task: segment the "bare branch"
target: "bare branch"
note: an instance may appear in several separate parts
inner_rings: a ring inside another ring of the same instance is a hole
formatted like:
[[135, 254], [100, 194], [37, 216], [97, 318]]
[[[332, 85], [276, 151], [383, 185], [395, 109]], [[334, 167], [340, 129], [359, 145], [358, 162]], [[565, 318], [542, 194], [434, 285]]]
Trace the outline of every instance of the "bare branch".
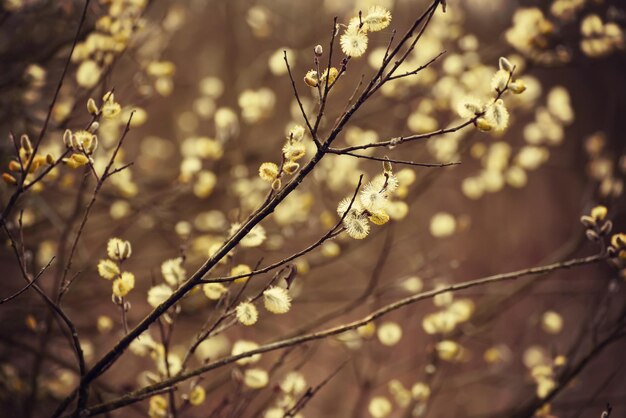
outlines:
[[336, 154], [341, 154], [352, 151], [384, 147], [395, 146], [409, 142], [420, 140], [428, 139], [433, 137], [456, 132], [474, 123], [474, 120], [472, 119], [450, 128], [444, 128], [434, 131], [426, 133], [406, 136], [395, 137], [385, 141], [341, 148], [330, 148], [329, 151]]
[[39, 272], [28, 284], [18, 291], [12, 295], [0, 300], [0, 305], [10, 301], [23, 293], [36, 283], [37, 281], [49, 267], [52, 263], [56, 257], [53, 256], [50, 260]]
[[305, 392], [295, 404], [292, 408], [285, 412], [283, 418], [295, 417], [297, 413], [302, 410], [315, 395], [327, 384], [339, 373], [347, 363], [347, 361], [345, 361], [328, 376], [321, 382], [316, 386], [312, 388], [308, 388]]
[[301, 113], [310, 132], [313, 140], [318, 147], [318, 149], [321, 145], [318, 138], [314, 133], [315, 132], [307, 116], [305, 111], [296, 86], [288, 59], [287, 54], [287, 50], [283, 51], [284, 56], [284, 60], [287, 68], [289, 77], [291, 82], [294, 95], [301, 111]]
[[76, 328], [71, 320], [59, 306], [35, 283], [29, 277], [28, 273], [25, 269], [23, 261], [17, 246], [16, 242], [4, 221], [1, 221], [2, 226], [10, 241], [14, 253], [17, 259], [23, 277], [31, 286], [43, 299], [46, 303], [66, 325], [70, 332], [71, 341], [77, 360], [81, 376], [85, 374], [85, 362], [83, 353]]
[[351, 151], [344, 152], [340, 152], [334, 149], [329, 149], [328, 152], [338, 155], [345, 155], [363, 159], [373, 160], [374, 161], [389, 162], [397, 164], [413, 166], [424, 167], [445, 167], [449, 166], [458, 165], [462, 163], [460, 161], [443, 163], [422, 163], [404, 160], [393, 159], [384, 157], [385, 158], [364, 155], [350, 152]]
[[405, 73], [392, 76], [389, 76], [385, 81], [389, 81], [414, 75], [418, 74], [420, 72], [431, 65], [435, 62], [443, 55], [448, 51], [444, 50], [427, 62], [427, 63], [420, 66], [414, 70]]

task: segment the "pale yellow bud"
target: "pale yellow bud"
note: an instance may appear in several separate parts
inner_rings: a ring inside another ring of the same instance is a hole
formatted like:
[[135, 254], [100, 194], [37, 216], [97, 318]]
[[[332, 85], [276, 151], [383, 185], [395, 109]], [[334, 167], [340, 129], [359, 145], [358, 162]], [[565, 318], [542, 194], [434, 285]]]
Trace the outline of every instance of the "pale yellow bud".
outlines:
[[514, 66], [508, 59], [504, 57], [500, 57], [499, 60], [499, 66], [500, 70], [503, 70], [510, 73], [514, 70]]
[[493, 129], [493, 125], [487, 120], [486, 119], [481, 117], [476, 120], [476, 125], [479, 130], [484, 131], [489, 131]]
[[517, 80], [509, 84], [509, 90], [510, 90], [515, 94], [519, 94], [523, 93], [526, 89], [526, 86], [523, 80]]
[[89, 113], [93, 115], [97, 115], [99, 111], [99, 110], [94, 99], [93, 98], [89, 98], [87, 102], [87, 109]]

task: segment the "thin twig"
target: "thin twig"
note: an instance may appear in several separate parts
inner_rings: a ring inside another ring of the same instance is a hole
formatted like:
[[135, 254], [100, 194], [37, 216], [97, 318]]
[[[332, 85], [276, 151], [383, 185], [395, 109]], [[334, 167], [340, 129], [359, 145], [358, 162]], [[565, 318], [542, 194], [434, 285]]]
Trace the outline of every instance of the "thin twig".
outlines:
[[67, 291], [77, 276], [74, 276], [71, 280], [67, 280], [67, 276], [71, 268], [73, 258], [92, 209], [96, 201], [99, 192], [107, 179], [115, 173], [129, 166], [130, 165], [125, 165], [118, 170], [111, 171], [111, 168], [115, 160], [117, 154], [130, 130], [131, 123], [134, 112], [131, 112], [129, 118], [111, 157], [101, 177], [98, 178], [96, 173], [97, 182], [92, 195], [91, 199], [88, 204], [73, 242], [63, 274], [61, 282], [62, 285], [59, 291], [58, 300], [60, 301], [63, 296]]
[[414, 70], [406, 72], [406, 73], [387, 77], [386, 81], [389, 81], [402, 78], [409, 76], [415, 75], [431, 65], [436, 61], [443, 55], [447, 52], [444, 50], [438, 54], [430, 60], [427, 63], [420, 66]]
[[385, 157], [384, 158], [364, 155], [351, 152], [350, 151], [342, 152], [333, 149], [329, 149], [329, 153], [340, 155], [345, 155], [363, 159], [366, 159], [375, 161], [388, 162], [403, 165], [415, 166], [420, 167], [437, 168], [458, 165], [462, 163], [459, 161], [450, 162], [442, 163], [421, 163], [412, 161], [404, 160], [393, 159]]
[[349, 361], [345, 361], [338, 367], [328, 376], [321, 382], [313, 388], [308, 388], [305, 392], [295, 404], [292, 408], [285, 412], [283, 418], [295, 417], [298, 412], [302, 410], [315, 395], [339, 373], [348, 362]]
[[292, 74], [291, 67], [289, 63], [287, 55], [287, 50], [283, 51], [284, 56], [284, 60], [287, 68], [289, 77], [291, 82], [294, 95], [301, 111], [301, 113], [310, 132], [313, 140], [317, 147], [319, 148], [321, 145], [318, 138], [314, 133], [314, 130], [305, 111], [303, 104], [301, 100]]
[[[318, 131], [321, 120], [323, 116], [329, 93], [331, 85], [329, 85], [330, 74], [330, 70], [332, 62], [333, 51], [334, 43], [336, 37], [337, 31], [337, 17], [334, 17], [333, 22], [332, 34], [330, 40], [328, 58], [328, 65], [326, 71], [326, 76], [324, 82], [324, 86], [323, 95], [320, 101], [320, 105], [313, 130], [313, 135], [317, 136]], [[333, 82], [333, 84], [342, 76], [339, 73], [336, 78]], [[345, 63], [343, 69], [342, 67], [342, 71], [345, 71]], [[318, 87], [319, 85], [319, 77], [318, 79]]]
[[360, 175], [355, 191], [346, 210], [337, 223], [325, 234], [314, 243], [304, 249], [270, 265], [261, 269], [256, 269], [251, 272], [232, 276], [210, 279], [205, 279], [201, 280], [201, 283], [211, 283], [230, 282], [238, 279], [251, 277], [255, 275], [266, 273], [291, 261], [317, 248], [327, 240], [336, 236], [342, 230], [337, 230], [342, 224], [351, 208], [355, 200], [362, 183], [363, 175]]
[[0, 305], [10, 301], [23, 293], [36, 283], [37, 281], [42, 275], [49, 267], [52, 263], [56, 257], [53, 256], [50, 260], [39, 272], [28, 284], [18, 291], [12, 295], [0, 300]]
[[10, 241], [14, 253], [17, 259], [23, 277], [44, 300], [47, 304], [65, 324], [70, 331], [71, 341], [77, 360], [81, 377], [85, 372], [85, 362], [83, 353], [76, 328], [71, 320], [59, 306], [35, 283], [30, 279], [25, 267], [16, 242], [8, 228], [5, 222], [1, 222], [2, 226]]
[[388, 140], [379, 142], [339, 148], [329, 148], [329, 152], [337, 154], [342, 154], [353, 151], [373, 148], [388, 147], [392, 146], [392, 147], [412, 141], [428, 139], [433, 137], [456, 132], [474, 123], [475, 119], [471, 119], [450, 128], [444, 128], [429, 132], [415, 135], [395, 137]]

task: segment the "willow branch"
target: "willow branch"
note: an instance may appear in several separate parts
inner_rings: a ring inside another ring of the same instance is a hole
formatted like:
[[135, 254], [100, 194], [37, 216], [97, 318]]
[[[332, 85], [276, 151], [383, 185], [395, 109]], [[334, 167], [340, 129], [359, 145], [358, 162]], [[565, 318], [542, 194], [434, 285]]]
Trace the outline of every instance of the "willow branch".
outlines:
[[201, 280], [201, 283], [206, 283], [231, 282], [243, 278], [247, 278], [268, 272], [302, 256], [320, 246], [327, 240], [336, 236], [341, 232], [340, 227], [345, 219], [355, 200], [362, 183], [363, 175], [361, 175], [354, 193], [348, 206], [347, 209], [336, 224], [325, 234], [314, 243], [304, 249], [285, 258], [261, 269], [257, 269], [249, 273], [245, 273], [231, 276], [211, 279], [205, 279]]
[[343, 368], [347, 363], [347, 361], [345, 361], [328, 376], [321, 382], [313, 388], [308, 388], [302, 396], [298, 400], [293, 407], [283, 414], [283, 418], [295, 417], [297, 413], [303, 409], [314, 396], [336, 376]]
[[567, 269], [578, 266], [593, 264], [608, 259], [606, 255], [602, 254], [573, 259], [548, 265], [499, 274], [455, 284], [443, 288], [435, 289], [404, 298], [383, 307], [358, 320], [321, 331], [269, 343], [247, 352], [217, 360], [193, 370], [149, 386], [123, 396], [107, 403], [96, 405], [86, 410], [87, 416], [93, 416], [123, 407], [144, 398], [150, 394], [164, 389], [188, 379], [235, 362], [243, 358], [301, 344], [310, 341], [318, 340], [337, 335], [360, 327], [399, 309], [422, 300], [430, 299], [445, 292], [453, 292], [485, 285], [512, 280], [522, 277], [533, 275], [541, 275], [557, 270]]
[[[330, 74], [330, 70], [332, 62], [333, 50], [334, 43], [337, 33], [337, 17], [334, 17], [333, 21], [333, 25], [329, 48], [328, 61], [328, 65], [326, 71], [326, 76], [324, 82], [324, 88], [323, 93], [321, 98], [320, 107], [316, 119], [312, 134], [316, 137], [318, 131], [321, 120], [324, 114], [325, 107], [327, 102], [328, 94], [330, 89], [341, 76], [341, 74], [338, 75], [331, 85], [329, 85]], [[342, 67], [342, 70], [345, 71], [345, 66], [348, 62], [346, 60], [345, 63]], [[319, 77], [318, 79], [318, 87], [319, 85]]]
[[124, 130], [119, 139], [112, 155], [101, 177], [98, 177], [96, 173], [97, 182], [91, 198], [88, 204], [73, 242], [68, 259], [67, 263], [64, 270], [61, 282], [62, 286], [57, 297], [59, 301], [69, 288], [77, 276], [68, 281], [67, 276], [71, 268], [73, 258], [92, 209], [96, 201], [98, 194], [105, 182], [110, 176], [123, 169], [129, 166], [128, 164], [117, 170], [110, 171], [113, 165], [116, 157], [129, 131], [134, 111], [130, 115]]
[[369, 156], [361, 154], [354, 153], [349, 151], [343, 152], [333, 149], [329, 149], [329, 153], [340, 155], [344, 155], [351, 156], [356, 158], [365, 159], [376, 161], [387, 162], [403, 165], [415, 166], [420, 167], [436, 168], [457, 165], [462, 163], [459, 161], [450, 162], [442, 163], [423, 163], [405, 160], [393, 159], [385, 157], [381, 157]]
[[81, 31], [85, 21], [88, 8], [91, 0], [86, 0], [82, 12], [73, 42], [59, 81], [57, 84], [53, 97], [49, 105], [47, 113], [37, 139], [35, 142], [33, 151], [26, 165], [22, 171], [22, 175], [16, 187], [17, 187], [10, 199], [7, 205], [0, 216], [0, 220], [5, 220], [9, 215], [13, 207], [22, 193], [26, 191], [24, 185], [26, 178], [35, 159], [35, 157], [47, 130], [52, 113], [65, 79], [71, 60], [74, 51], [79, 39]]
[[[280, 190], [265, 204], [243, 223], [239, 229], [233, 233], [215, 253], [200, 266], [196, 272], [192, 275], [167, 299], [155, 308], [126, 335], [116, 342], [114, 347], [101, 357], [85, 375], [76, 389], [62, 401], [57, 410], [53, 413], [53, 417], [59, 417], [80, 392], [85, 392], [85, 388], [99, 376], [103, 374], [124, 352], [133, 341], [162, 315], [190, 292], [217, 264], [223, 258], [258, 224], [271, 214], [275, 209], [287, 196], [293, 192], [318, 164], [327, 152], [330, 146], [354, 114], [363, 104], [367, 98], [367, 94], [376, 81], [372, 80], [368, 88], [362, 93], [357, 101], [342, 115], [334, 128], [328, 135], [327, 139], [317, 150], [306, 165]], [[408, 39], [406, 35], [394, 51], [399, 50]], [[433, 5], [439, 4], [439, 0], [434, 0]], [[394, 55], [390, 53], [390, 59]]]
[[55, 258], [54, 255], [50, 260], [39, 272], [28, 284], [18, 291], [12, 295], [0, 300], [0, 305], [10, 301], [14, 299], [26, 291], [37, 282], [37, 281], [42, 275], [51, 265]]
[[612, 344], [625, 336], [622, 329], [616, 329], [587, 352], [584, 357], [572, 366], [563, 372], [559, 378], [559, 383], [545, 398], [540, 399], [535, 396], [532, 400], [515, 412], [508, 415], [512, 418], [523, 418], [531, 416], [543, 405], [548, 403], [569, 386], [567, 385], [586, 368], [590, 362]]
[[[437, 136], [453, 133], [459, 131], [468, 126], [476, 123], [477, 119], [483, 116], [485, 112], [482, 112], [463, 122], [453, 127], [440, 129], [426, 133], [407, 136], [403, 136], [395, 137], [385, 141], [341, 148], [329, 148], [328, 152], [336, 154], [345, 154], [352, 151], [361, 150], [372, 148], [389, 147], [393, 147], [412, 141], [428, 139]], [[496, 90], [496, 94], [493, 100], [494, 103], [501, 98], [504, 93], [508, 91], [509, 86], [512, 80], [513, 73], [515, 69], [515, 66], [510, 73], [506, 83], [502, 90]]]
[[283, 51], [284, 59], [285, 62], [295, 98], [298, 104], [302, 115], [308, 128], [314, 142], [319, 149], [321, 145], [310, 122], [303, 105], [298, 92], [292, 72], [291, 67], [289, 63], [287, 55], [287, 51]]
[[444, 50], [438, 54], [430, 60], [427, 63], [420, 66], [414, 70], [401, 74], [390, 76], [386, 78], [386, 81], [389, 81], [406, 77], [418, 74], [420, 72], [434, 63], [443, 55], [448, 51]]
[[348, 152], [373, 148], [388, 147], [392, 146], [393, 147], [409, 142], [428, 139], [433, 137], [456, 132], [476, 122], [473, 118], [453, 127], [440, 129], [430, 132], [415, 135], [395, 137], [385, 141], [360, 145], [338, 148], [330, 148], [329, 152], [336, 154], [344, 154]]
[[76, 356], [81, 376], [85, 374], [85, 363], [84, 356], [76, 328], [70, 318], [65, 313], [58, 304], [57, 304], [35, 283], [30, 279], [27, 271], [26, 270], [15, 240], [8, 228], [5, 222], [2, 221], [1, 224], [10, 241], [11, 246], [16, 257], [23, 277], [31, 286], [43, 299], [50, 308], [65, 324], [70, 332], [71, 343]]

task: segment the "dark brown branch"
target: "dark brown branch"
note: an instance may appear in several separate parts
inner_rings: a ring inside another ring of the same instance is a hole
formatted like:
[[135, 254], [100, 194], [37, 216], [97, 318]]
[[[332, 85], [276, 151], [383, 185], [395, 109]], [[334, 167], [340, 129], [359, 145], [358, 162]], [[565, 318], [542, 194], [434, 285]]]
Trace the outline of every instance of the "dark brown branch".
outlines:
[[[444, 128], [426, 133], [407, 136], [394, 137], [386, 141], [346, 147], [340, 148], [329, 148], [328, 152], [336, 154], [344, 154], [352, 151], [373, 148], [396, 146], [413, 141], [427, 139], [437, 136], [456, 132], [468, 126], [476, 123], [477, 119], [484, 115], [484, 112], [483, 112], [460, 124], [449, 128]], [[512, 80], [513, 74], [515, 67], [510, 73], [504, 88], [502, 91], [497, 90], [496, 95], [493, 99], [493, 103], [500, 99], [504, 93], [508, 90], [509, 85]]]
[[283, 418], [295, 417], [297, 413], [303, 409], [314, 396], [340, 372], [347, 363], [347, 360], [338, 367], [328, 376], [321, 382], [313, 388], [308, 388], [302, 396], [298, 400], [295, 405], [284, 414]]
[[[230, 315], [230, 312], [249, 284], [250, 280], [246, 280], [239, 290], [237, 294], [224, 309], [222, 314], [209, 328], [207, 322], [207, 329], [200, 332], [193, 343], [188, 350], [183, 359], [181, 369], [181, 373], [185, 368], [187, 363], [198, 347], [204, 340], [210, 336], [213, 331]], [[257, 262], [255, 269], [256, 270], [262, 261], [262, 259]]]
[[447, 52], [444, 50], [427, 62], [427, 63], [420, 66], [414, 70], [405, 73], [392, 76], [389, 76], [385, 81], [389, 81], [402, 78], [409, 76], [415, 75], [431, 65], [436, 61], [443, 55]]
[[412, 141], [428, 139], [433, 137], [456, 132], [474, 123], [474, 119], [471, 119], [460, 124], [450, 128], [444, 128], [434, 131], [426, 133], [407, 136], [394, 137], [386, 141], [346, 147], [340, 148], [329, 148], [329, 152], [337, 154], [342, 154], [353, 151], [374, 148], [397, 146]]
[[8, 228], [5, 222], [1, 222], [2, 226], [10, 241], [11, 246], [16, 257], [23, 277], [42, 298], [50, 308], [66, 325], [70, 332], [71, 341], [77, 360], [81, 377], [85, 372], [85, 362], [83, 353], [76, 328], [71, 320], [59, 306], [35, 283], [30, 279], [27, 271], [26, 270], [16, 242]]
[[[410, 32], [409, 37], [413, 36], [413, 31], [418, 28], [423, 21], [424, 23], [415, 38], [399, 60], [397, 60], [387, 74], [381, 78], [380, 82], [376, 86], [369, 94], [370, 95], [374, 93], [385, 83], [390, 80], [396, 70], [404, 63], [415, 47], [421, 38], [434, 14], [438, 6], [439, 0], [435, 0], [428, 10], [425, 13], [416, 23]], [[393, 55], [391, 55], [388, 62], [389, 62]], [[439, 57], [435, 57], [436, 60]], [[429, 63], [425, 65], [431, 64]]]
[[129, 131], [134, 112], [131, 112], [124, 130], [119, 139], [112, 155], [101, 177], [96, 177], [98, 180], [94, 189], [91, 199], [88, 204], [73, 242], [63, 274], [61, 283], [63, 284], [59, 291], [58, 300], [60, 301], [63, 296], [67, 291], [75, 279], [75, 277], [68, 281], [67, 276], [71, 268], [73, 257], [78, 246], [79, 241], [87, 222], [91, 211], [96, 201], [99, 192], [107, 179], [116, 172], [128, 167], [128, 165], [123, 166], [118, 170], [111, 171], [111, 168], [120, 149]]
[[36, 283], [37, 281], [42, 275], [49, 267], [52, 263], [56, 257], [53, 256], [50, 260], [28, 284], [18, 291], [12, 295], [0, 300], [0, 304], [3, 304], [12, 300], [17, 297], [23, 293]]
[[284, 59], [288, 72], [294, 94], [295, 97], [301, 111], [303, 117], [311, 135], [314, 142], [318, 148], [322, 145], [319, 140], [315, 134], [314, 135], [314, 130], [305, 111], [304, 107], [300, 98], [291, 69], [287, 56], [287, 51], [283, 51]]
[[205, 279], [201, 280], [201, 283], [208, 283], [231, 282], [238, 279], [251, 277], [255, 275], [266, 273], [291, 261], [298, 258], [323, 244], [325, 241], [338, 235], [341, 231], [340, 227], [345, 219], [355, 200], [362, 183], [363, 175], [361, 175], [354, 193], [348, 206], [347, 209], [336, 224], [324, 235], [314, 243], [304, 249], [285, 258], [261, 269], [256, 269], [250, 273], [212, 279]]
[[199, 368], [141, 389], [104, 404], [97, 405], [86, 410], [87, 416], [92, 416], [120, 408], [133, 403], [156, 391], [160, 391], [171, 386], [188, 379], [235, 362], [243, 358], [301, 344], [305, 342], [322, 339], [353, 330], [399, 309], [425, 299], [429, 299], [446, 292], [452, 292], [485, 285], [511, 280], [530, 275], [539, 275], [558, 270], [596, 263], [607, 259], [607, 255], [595, 255], [582, 258], [574, 259], [548, 265], [499, 274], [482, 278], [454, 284], [443, 288], [435, 289], [407, 297], [385, 306], [358, 320], [321, 331], [282, 340], [267, 344], [250, 351], [211, 362]]
[[393, 73], [406, 59], [408, 55], [412, 50], [421, 36], [421, 31], [403, 56], [396, 60], [390, 71], [384, 77], [383, 75], [388, 66], [391, 62], [399, 53], [401, 49], [409, 40], [425, 19], [427, 20], [422, 30], [423, 31], [427, 25], [435, 11], [440, 1], [441, 0], [435, 0], [427, 9], [413, 24], [405, 34], [394, 49], [387, 55], [377, 73], [371, 80], [368, 86], [365, 90], [362, 96], [363, 99], [367, 99], [373, 94], [387, 81], [386, 78], [390, 77]]
[[[325, 107], [327, 102], [329, 92], [331, 87], [338, 81], [342, 74], [338, 74], [336, 78], [331, 85], [329, 85], [330, 73], [330, 69], [332, 64], [332, 60], [334, 41], [336, 37], [337, 31], [337, 17], [334, 17], [333, 21], [333, 25], [331, 37], [329, 46], [328, 63], [326, 71], [326, 76], [324, 82], [324, 88], [323, 93], [320, 99], [320, 105], [313, 130], [313, 135], [317, 136], [318, 131], [321, 120], [324, 114]], [[342, 71], [345, 71], [345, 64], [342, 68]], [[319, 85], [319, 77], [318, 79], [318, 87]]]
[[85, 2], [73, 42], [59, 81], [57, 85], [48, 109], [44, 122], [34, 146], [33, 152], [24, 168], [16, 189], [2, 213], [0, 220], [3, 221], [8, 217], [13, 207], [22, 193], [26, 190], [24, 186], [26, 178], [41, 144], [43, 138], [47, 130], [52, 113], [65, 79], [71, 60], [73, 53], [78, 42], [79, 37], [86, 18], [88, 8], [91, 0], [85, 0]]
[[363, 305], [370, 297], [377, 287], [384, 267], [388, 260], [392, 247], [394, 231], [392, 224], [386, 234], [384, 240], [383, 245], [379, 253], [378, 259], [373, 267], [367, 284], [363, 291], [354, 299], [343, 306], [329, 312], [327, 312], [290, 334], [289, 337], [293, 337], [305, 332], [308, 332], [317, 327], [351, 312], [355, 309]]
[[449, 166], [458, 165], [462, 163], [460, 161], [443, 163], [422, 163], [404, 160], [393, 159], [384, 157], [385, 158], [364, 155], [350, 152], [351, 151], [343, 152], [336, 151], [333, 149], [329, 149], [329, 153], [332, 153], [338, 155], [345, 155], [363, 159], [373, 160], [374, 161], [389, 162], [397, 164], [413, 166], [422, 167], [445, 167]]
[[513, 418], [524, 418], [533, 416], [536, 410], [544, 404], [548, 403], [552, 400], [566, 388], [568, 387], [568, 383], [582, 372], [591, 361], [595, 358], [609, 346], [620, 339], [625, 337], [622, 326], [612, 332], [588, 351], [584, 357], [575, 364], [567, 369], [559, 376], [557, 385], [545, 398], [541, 399], [535, 397], [529, 402], [514, 413], [507, 415]]

